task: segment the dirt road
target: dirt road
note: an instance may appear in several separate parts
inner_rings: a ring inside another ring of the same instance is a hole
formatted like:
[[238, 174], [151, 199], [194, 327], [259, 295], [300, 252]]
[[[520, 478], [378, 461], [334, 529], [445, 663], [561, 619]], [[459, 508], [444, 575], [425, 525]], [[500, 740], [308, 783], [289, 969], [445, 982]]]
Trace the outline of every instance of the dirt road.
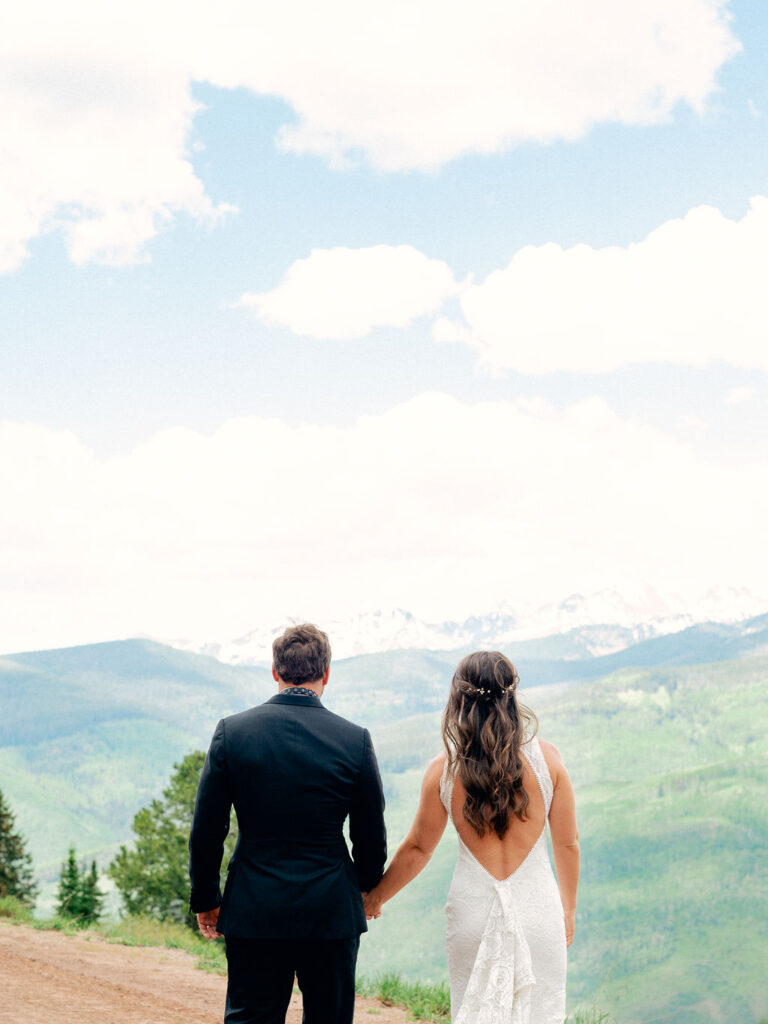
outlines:
[[[194, 958], [183, 951], [153, 948], [130, 947], [108, 943], [95, 935], [66, 936], [53, 931], [36, 931], [27, 927], [0, 923], [0, 1022], [11, 1024], [219, 1024], [223, 1019], [225, 978], [196, 969]], [[354, 1024], [404, 1024], [409, 1019], [405, 1012], [373, 1001], [359, 999]], [[287, 1019], [288, 1024], [298, 1024], [301, 1020], [300, 995], [294, 994]]]

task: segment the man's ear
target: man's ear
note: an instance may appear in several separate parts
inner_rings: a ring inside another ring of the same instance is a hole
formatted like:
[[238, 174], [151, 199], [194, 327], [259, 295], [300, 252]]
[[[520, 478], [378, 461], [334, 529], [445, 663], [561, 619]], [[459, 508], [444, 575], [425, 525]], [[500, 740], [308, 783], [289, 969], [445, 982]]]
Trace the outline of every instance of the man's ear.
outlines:
[[330, 669], [330, 665], [326, 670], [325, 674], [322, 678], [322, 684], [324, 688], [327, 684], [329, 679]]
[[276, 682], [280, 682], [281, 681], [275, 667], [273, 665], [272, 670], [272, 674], [273, 678]]

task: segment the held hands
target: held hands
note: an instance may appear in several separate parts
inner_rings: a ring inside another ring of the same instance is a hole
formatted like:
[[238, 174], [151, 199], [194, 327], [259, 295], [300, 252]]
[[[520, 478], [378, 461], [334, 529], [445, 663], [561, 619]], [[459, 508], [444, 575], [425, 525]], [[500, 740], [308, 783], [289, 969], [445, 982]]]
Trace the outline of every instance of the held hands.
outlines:
[[364, 907], [367, 921], [381, 917], [382, 912], [382, 901], [378, 898], [375, 889], [368, 892], [362, 893]]
[[217, 923], [219, 915], [219, 908], [217, 907], [212, 910], [196, 914], [200, 930], [204, 938], [209, 939], [214, 939], [221, 936], [217, 929]]

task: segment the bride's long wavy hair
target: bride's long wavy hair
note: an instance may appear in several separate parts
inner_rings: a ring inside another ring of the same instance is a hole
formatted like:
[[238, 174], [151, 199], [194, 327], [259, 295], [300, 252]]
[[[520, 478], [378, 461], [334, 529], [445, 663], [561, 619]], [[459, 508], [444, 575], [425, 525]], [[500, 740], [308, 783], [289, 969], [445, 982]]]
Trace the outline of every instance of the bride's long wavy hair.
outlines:
[[452, 680], [449, 697], [442, 719], [442, 732], [451, 770], [460, 780], [467, 794], [462, 815], [480, 837], [492, 831], [501, 839], [508, 829], [512, 813], [522, 821], [526, 821], [529, 798], [523, 786], [524, 764], [520, 752], [521, 745], [535, 733], [538, 724], [534, 714], [518, 702], [516, 693], [519, 677], [513, 664], [502, 653], [481, 651], [468, 655], [459, 663]]

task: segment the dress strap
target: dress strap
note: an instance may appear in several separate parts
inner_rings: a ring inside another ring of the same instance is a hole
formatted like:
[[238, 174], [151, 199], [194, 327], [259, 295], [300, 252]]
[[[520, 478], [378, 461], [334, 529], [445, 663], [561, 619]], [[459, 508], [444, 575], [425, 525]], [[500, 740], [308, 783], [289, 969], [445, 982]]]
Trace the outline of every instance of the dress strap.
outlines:
[[450, 759], [446, 757], [440, 780], [439, 791], [441, 801], [447, 812], [450, 819], [452, 820], [451, 810], [454, 778], [454, 774], [450, 766]]
[[545, 805], [545, 810], [548, 817], [553, 797], [554, 787], [547, 763], [537, 736], [532, 736], [522, 747], [522, 752], [528, 761], [537, 779]]

